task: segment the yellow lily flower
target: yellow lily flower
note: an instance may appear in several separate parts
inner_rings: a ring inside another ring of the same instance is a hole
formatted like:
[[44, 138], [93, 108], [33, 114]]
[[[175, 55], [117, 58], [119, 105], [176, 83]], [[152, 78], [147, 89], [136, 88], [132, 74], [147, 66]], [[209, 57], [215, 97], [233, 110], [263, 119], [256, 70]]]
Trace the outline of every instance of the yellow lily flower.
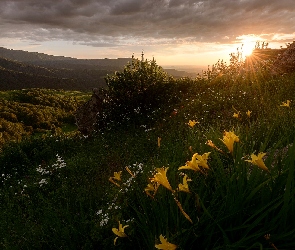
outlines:
[[114, 172], [114, 176], [113, 179], [120, 181], [121, 181], [121, 177], [122, 171], [118, 171], [120, 172]]
[[158, 249], [167, 250], [174, 250], [178, 247], [177, 246], [173, 244], [168, 242], [162, 235], [161, 233], [160, 238], [160, 240], [161, 244], [157, 244], [154, 246]]
[[190, 192], [189, 189], [188, 185], [188, 181], [192, 181], [193, 180], [189, 179], [187, 175], [185, 174], [183, 178], [183, 184], [180, 183], [178, 186], [178, 190], [181, 191], [189, 193]]
[[200, 169], [198, 165], [198, 161], [196, 159], [198, 154], [196, 153], [192, 156], [192, 160], [191, 161], [187, 161], [185, 165], [186, 166], [182, 166], [178, 168], [178, 170], [185, 169], [190, 169], [196, 171], [200, 171]]
[[124, 231], [125, 228], [129, 226], [130, 225], [125, 225], [124, 228], [120, 222], [119, 220], [119, 226], [118, 230], [117, 228], [112, 228], [113, 233], [118, 236], [118, 237], [117, 236], [114, 240], [114, 245], [115, 245], [118, 238], [120, 237], [127, 237], [127, 236]]
[[207, 163], [208, 157], [211, 152], [206, 152], [208, 153], [205, 153], [202, 155], [197, 154], [196, 157], [199, 160], [195, 161], [199, 164], [198, 165], [203, 167], [204, 168], [209, 169], [209, 167]]
[[239, 140], [238, 135], [237, 137], [233, 131], [228, 131], [230, 132], [225, 131], [224, 134], [224, 135], [228, 137], [232, 137], [233, 138], [235, 142], [239, 142]]
[[150, 180], [153, 182], [154, 182], [158, 183], [162, 185], [169, 190], [173, 192], [174, 192], [167, 178], [166, 173], [167, 175], [167, 170], [169, 169], [168, 167], [166, 168], [162, 167], [164, 168], [157, 168], [157, 173], [153, 176], [155, 177]]
[[248, 117], [249, 118], [250, 118], [252, 111], [248, 110], [246, 113], [246, 114]]
[[261, 152], [257, 155], [253, 154], [251, 154], [251, 160], [244, 160], [258, 166], [260, 168], [268, 172], [269, 172], [269, 171], [264, 162], [262, 158], [267, 154], [265, 153]]
[[290, 107], [290, 102], [292, 101], [288, 100], [285, 102], [281, 102], [283, 103], [279, 106]]
[[189, 120], [189, 122], [187, 123], [190, 127], [194, 127], [195, 125], [199, 123], [200, 122], [198, 122], [194, 120]]
[[109, 181], [118, 186], [119, 187], [121, 186], [115, 181], [121, 181], [121, 177], [122, 171], [118, 171], [120, 172], [114, 172], [114, 176], [109, 178]]
[[233, 117], [235, 118], [239, 118], [240, 116], [240, 112], [235, 113], [234, 111]]
[[230, 131], [229, 132], [225, 131], [224, 134], [223, 139], [219, 139], [227, 146], [228, 150], [232, 153], [233, 152], [233, 148], [234, 142], [239, 142], [239, 137], [234, 134], [234, 132]]
[[[155, 195], [160, 184], [156, 182], [157, 183], [152, 183], [154, 184], [150, 183], [148, 184], [144, 191], [146, 192], [146, 194], [152, 198], [154, 198]], [[152, 193], [154, 194], [151, 194]]]
[[233, 117], [238, 119], [239, 117], [240, 119], [240, 111], [238, 111], [233, 105], [232, 108], [233, 108], [235, 112], [234, 111]]

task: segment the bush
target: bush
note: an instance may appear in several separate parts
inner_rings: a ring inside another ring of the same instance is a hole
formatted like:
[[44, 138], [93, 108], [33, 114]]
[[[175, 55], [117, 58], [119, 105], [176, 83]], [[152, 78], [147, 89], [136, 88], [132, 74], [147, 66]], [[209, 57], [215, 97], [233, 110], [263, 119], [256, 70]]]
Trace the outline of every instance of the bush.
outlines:
[[178, 101], [176, 94], [177, 88], [176, 81], [165, 72], [161, 67], [157, 65], [155, 61], [141, 61], [133, 59], [131, 63], [126, 66], [122, 72], [115, 72], [114, 75], [106, 77], [107, 88], [104, 92], [105, 97], [104, 110], [104, 114], [99, 117], [109, 124], [121, 124], [125, 122], [140, 123], [140, 124], [152, 122], [162, 114], [169, 105]]

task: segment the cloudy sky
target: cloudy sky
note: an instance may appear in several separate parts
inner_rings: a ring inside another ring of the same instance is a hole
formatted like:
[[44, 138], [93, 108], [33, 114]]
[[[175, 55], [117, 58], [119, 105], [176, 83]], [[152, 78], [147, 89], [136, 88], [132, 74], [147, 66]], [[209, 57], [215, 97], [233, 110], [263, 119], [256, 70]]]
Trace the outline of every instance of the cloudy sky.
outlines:
[[242, 43], [253, 48], [257, 40], [269, 42], [269, 48], [277, 48], [295, 40], [295, 0], [206, 0], [202, 1], [188, 0], [0, 0], [0, 46], [11, 49], [18, 49], [45, 53], [53, 55], [61, 55], [79, 58], [108, 58], [129, 57], [133, 54], [139, 58], [143, 49], [146, 60], [155, 57], [159, 65], [178, 65], [182, 64], [203, 65], [215, 63], [219, 59], [229, 59], [229, 53], [234, 52]]

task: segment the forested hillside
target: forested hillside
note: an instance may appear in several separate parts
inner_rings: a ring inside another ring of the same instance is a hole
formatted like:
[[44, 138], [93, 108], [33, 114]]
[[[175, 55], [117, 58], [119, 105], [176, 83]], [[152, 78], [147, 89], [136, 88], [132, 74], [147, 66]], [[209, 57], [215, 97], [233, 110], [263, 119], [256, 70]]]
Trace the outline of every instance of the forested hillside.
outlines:
[[89, 94], [76, 91], [76, 92], [63, 91], [40, 89], [22, 89], [24, 90], [4, 91], [0, 92], [0, 149], [6, 142], [13, 141], [20, 142], [21, 140], [43, 134], [54, 135], [64, 132], [68, 132], [72, 130], [76, 130], [74, 114], [78, 105], [84, 102], [89, 98]]
[[111, 74], [113, 71], [109, 70], [89, 69], [77, 69], [55, 68], [47, 68], [39, 66], [31, 65], [9, 60], [8, 59], [0, 58], [0, 90], [13, 90], [27, 88], [46, 88], [53, 89], [76, 90], [90, 91], [92, 88], [105, 86], [105, 82], [104, 78], [107, 74]]

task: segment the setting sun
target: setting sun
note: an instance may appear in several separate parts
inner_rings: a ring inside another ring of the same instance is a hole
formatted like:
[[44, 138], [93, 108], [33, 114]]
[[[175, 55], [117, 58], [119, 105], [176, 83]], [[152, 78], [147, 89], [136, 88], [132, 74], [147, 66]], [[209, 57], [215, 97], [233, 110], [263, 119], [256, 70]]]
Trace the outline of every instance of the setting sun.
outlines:
[[247, 56], [251, 55], [255, 47], [255, 43], [251, 42], [247, 42], [243, 43], [243, 49], [242, 47], [243, 55], [243, 56], [247, 57]]
[[250, 34], [251, 35], [244, 35], [237, 37], [237, 38], [240, 43], [242, 43], [242, 51], [243, 57], [246, 57], [252, 54], [253, 50], [255, 49], [255, 45], [257, 41], [261, 40], [262, 39], [258, 36]]

